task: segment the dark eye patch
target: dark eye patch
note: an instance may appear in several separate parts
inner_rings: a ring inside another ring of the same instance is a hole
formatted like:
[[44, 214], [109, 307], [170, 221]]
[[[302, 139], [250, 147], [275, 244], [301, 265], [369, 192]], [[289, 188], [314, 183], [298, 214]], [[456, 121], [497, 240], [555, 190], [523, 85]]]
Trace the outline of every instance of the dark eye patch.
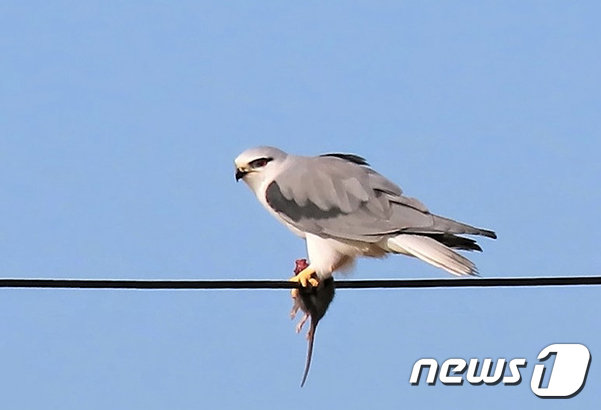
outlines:
[[266, 157], [264, 158], [259, 158], [254, 160], [249, 163], [249, 166], [252, 168], [259, 168], [263, 167], [268, 163], [274, 159], [270, 157]]

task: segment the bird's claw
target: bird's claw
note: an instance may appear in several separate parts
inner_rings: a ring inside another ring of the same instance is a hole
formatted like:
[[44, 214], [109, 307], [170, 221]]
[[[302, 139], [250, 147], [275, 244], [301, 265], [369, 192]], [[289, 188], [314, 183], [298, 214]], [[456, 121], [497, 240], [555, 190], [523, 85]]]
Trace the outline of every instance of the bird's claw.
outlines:
[[307, 267], [296, 275], [291, 278], [290, 281], [297, 282], [303, 287], [309, 287], [307, 286], [317, 287], [319, 284], [319, 280], [315, 277], [316, 273], [315, 270], [309, 267]]

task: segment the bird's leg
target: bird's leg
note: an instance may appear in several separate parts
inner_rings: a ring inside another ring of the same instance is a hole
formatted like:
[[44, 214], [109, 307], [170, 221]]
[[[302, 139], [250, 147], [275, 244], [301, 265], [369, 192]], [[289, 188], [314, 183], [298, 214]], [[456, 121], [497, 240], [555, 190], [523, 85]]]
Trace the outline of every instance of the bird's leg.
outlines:
[[[294, 277], [289, 280], [293, 281], [297, 281], [298, 282], [299, 281], [294, 279], [297, 278], [300, 273], [307, 269], [309, 265], [306, 259], [297, 259], [295, 262]], [[296, 302], [300, 296], [299, 295], [299, 289], [292, 289], [291, 292], [291, 296], [295, 301], [295, 305], [299, 303], [296, 303]], [[294, 314], [296, 313], [295, 311]], [[301, 284], [302, 285], [302, 281]]]
[[316, 287], [320, 284], [316, 277], [316, 273], [314, 269], [310, 265], [301, 271], [290, 279], [290, 281], [297, 282], [303, 287], [307, 287], [309, 286]]

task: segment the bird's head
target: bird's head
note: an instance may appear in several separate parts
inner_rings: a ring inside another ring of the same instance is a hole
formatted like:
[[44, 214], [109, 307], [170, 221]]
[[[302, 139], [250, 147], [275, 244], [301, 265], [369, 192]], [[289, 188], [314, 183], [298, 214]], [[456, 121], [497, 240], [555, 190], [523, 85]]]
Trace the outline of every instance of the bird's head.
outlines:
[[285, 152], [273, 147], [262, 146], [249, 149], [241, 153], [235, 160], [236, 173], [235, 175], [237, 181], [241, 179], [249, 185], [254, 191], [268, 176], [272, 175], [274, 169], [284, 161], [287, 156]]

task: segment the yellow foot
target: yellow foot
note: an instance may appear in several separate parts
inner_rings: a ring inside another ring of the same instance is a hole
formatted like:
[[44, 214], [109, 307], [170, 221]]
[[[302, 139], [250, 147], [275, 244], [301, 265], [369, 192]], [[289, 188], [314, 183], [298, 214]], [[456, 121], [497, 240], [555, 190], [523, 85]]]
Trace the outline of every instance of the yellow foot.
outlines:
[[316, 288], [319, 284], [319, 282], [315, 275], [315, 270], [309, 267], [307, 267], [300, 272], [296, 275], [291, 278], [290, 281], [299, 282], [302, 287], [312, 286]]

